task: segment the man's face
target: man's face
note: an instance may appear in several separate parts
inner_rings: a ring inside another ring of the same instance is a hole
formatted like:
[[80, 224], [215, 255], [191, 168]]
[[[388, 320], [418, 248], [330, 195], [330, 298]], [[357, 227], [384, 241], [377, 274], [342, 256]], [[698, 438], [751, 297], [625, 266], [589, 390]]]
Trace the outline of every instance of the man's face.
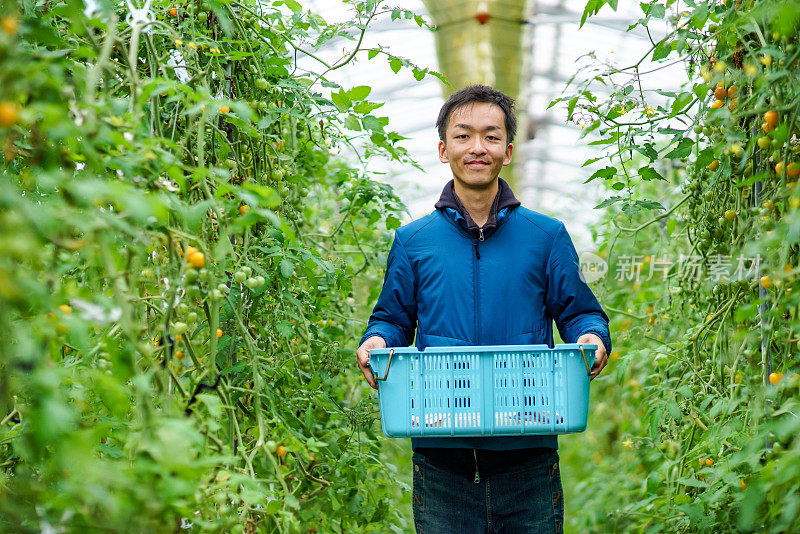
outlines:
[[504, 112], [499, 106], [489, 103], [472, 103], [453, 110], [450, 115], [446, 131], [446, 142], [439, 140], [439, 154], [441, 163], [449, 163], [455, 180], [470, 188], [480, 188], [490, 185], [498, 176], [502, 167], [510, 164], [514, 145], [507, 143]]

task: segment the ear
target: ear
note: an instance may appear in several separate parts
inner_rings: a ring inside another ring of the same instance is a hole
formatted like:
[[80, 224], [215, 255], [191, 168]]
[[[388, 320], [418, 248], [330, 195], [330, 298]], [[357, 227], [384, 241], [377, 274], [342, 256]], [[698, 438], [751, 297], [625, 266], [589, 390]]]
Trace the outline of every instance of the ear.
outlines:
[[503, 162], [503, 165], [506, 166], [510, 164], [512, 159], [513, 149], [513, 144], [509, 143], [507, 146]]
[[440, 161], [443, 163], [449, 163], [449, 160], [446, 153], [446, 146], [444, 141], [440, 140], [438, 144], [438, 149]]

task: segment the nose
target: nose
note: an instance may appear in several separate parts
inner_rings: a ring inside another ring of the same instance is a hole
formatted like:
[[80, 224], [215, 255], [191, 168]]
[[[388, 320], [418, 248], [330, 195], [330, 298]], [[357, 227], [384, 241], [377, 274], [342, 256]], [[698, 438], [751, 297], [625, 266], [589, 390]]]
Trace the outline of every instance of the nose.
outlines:
[[471, 144], [469, 150], [471, 154], [480, 155], [485, 154], [486, 150], [481, 137], [479, 136], [474, 136]]

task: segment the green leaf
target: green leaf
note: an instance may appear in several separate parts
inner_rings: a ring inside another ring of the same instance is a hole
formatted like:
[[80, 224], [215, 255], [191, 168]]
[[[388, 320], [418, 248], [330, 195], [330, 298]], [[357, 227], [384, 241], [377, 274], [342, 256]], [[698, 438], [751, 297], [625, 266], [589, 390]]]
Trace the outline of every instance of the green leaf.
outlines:
[[606, 4], [606, 0], [589, 0], [586, 5], [581, 17], [579, 25], [579, 28], [583, 26], [588, 17], [598, 13], [601, 7]]
[[675, 401], [667, 401], [666, 406], [667, 410], [672, 417], [676, 420], [680, 420], [682, 415], [680, 409]]
[[703, 83], [698, 84], [694, 84], [693, 91], [697, 98], [702, 100], [708, 94], [710, 90], [710, 86]]
[[209, 3], [209, 6], [216, 17], [221, 29], [228, 38], [232, 37], [234, 28], [234, 26], [228, 15], [228, 12], [222, 4], [215, 0]]
[[396, 217], [392, 215], [390, 215], [386, 217], [386, 229], [390, 231], [394, 229], [398, 228], [402, 225], [401, 224], [400, 220]]
[[396, 74], [397, 74], [402, 66], [402, 62], [400, 59], [392, 57], [390, 61], [390, 67], [392, 71]]
[[285, 278], [290, 278], [294, 272], [295, 266], [294, 262], [293, 262], [288, 259], [283, 259], [279, 264], [279, 268], [281, 275]]
[[614, 196], [607, 199], [606, 199], [596, 206], [595, 207], [594, 209], [601, 209], [613, 204], [621, 200], [622, 200], [623, 197], [619, 196]]
[[352, 104], [350, 99], [345, 92], [340, 90], [339, 92], [331, 94], [331, 99], [336, 106], [342, 111], [349, 109]]
[[275, 328], [282, 337], [289, 339], [295, 337], [295, 329], [293, 324], [289, 320], [283, 319], [275, 324]]
[[378, 118], [371, 115], [368, 115], [362, 118], [362, 122], [364, 129], [375, 131], [383, 131], [383, 126], [381, 122]]
[[660, 4], [650, 4], [650, 8], [647, 14], [654, 18], [664, 18], [665, 14], [665, 6]]
[[290, 9], [294, 12], [297, 13], [302, 12], [302, 5], [296, 1], [294, 0], [284, 0], [284, 4]]
[[645, 200], [636, 200], [635, 204], [645, 209], [655, 210], [656, 209], [665, 210], [664, 206], [660, 203], [655, 201]]
[[232, 245], [228, 236], [222, 236], [219, 240], [214, 247], [214, 257], [218, 260], [223, 260], [223, 259], [234, 255], [234, 251]]
[[296, 496], [295, 496], [291, 494], [287, 494], [284, 499], [285, 504], [289, 507], [295, 509], [299, 508], [300, 504], [299, 501]]
[[634, 150], [644, 155], [652, 162], [658, 159], [658, 153], [655, 149], [652, 143], [646, 143], [640, 146], [638, 145], [633, 146]]
[[699, 152], [695, 162], [695, 169], [700, 170], [710, 164], [714, 159], [714, 154], [712, 148], [706, 148]]
[[679, 159], [687, 157], [691, 152], [694, 143], [691, 139], [687, 138], [683, 138], [675, 148], [664, 156], [665, 159]]
[[362, 131], [361, 124], [356, 116], [352, 115], [348, 115], [344, 122], [344, 126], [349, 129], [355, 131]]
[[643, 167], [638, 170], [638, 174], [644, 180], [664, 180], [666, 179], [652, 167]]
[[365, 100], [369, 95], [371, 91], [371, 86], [357, 86], [349, 90], [346, 94], [351, 100], [356, 101]]
[[208, 410], [210, 414], [215, 418], [219, 418], [221, 415], [222, 407], [220, 398], [217, 395], [208, 393], [202, 393], [197, 395], [197, 400], [203, 404]]
[[246, 182], [242, 187], [245, 191], [249, 191], [256, 194], [259, 198], [259, 204], [270, 208], [274, 208], [280, 205], [282, 201], [282, 199], [277, 191], [271, 187], [254, 183]]
[[687, 486], [699, 488], [706, 488], [710, 486], [707, 482], [698, 480], [698, 479], [686, 477], [682, 477], [677, 479], [677, 483]]
[[368, 59], [372, 59], [377, 56], [380, 52], [380, 50], [376, 49], [370, 49], [368, 52]]
[[692, 93], [687, 92], [683, 92], [675, 99], [671, 107], [671, 115], [674, 116], [681, 112], [682, 110], [694, 100]]
[[278, 499], [273, 499], [268, 502], [266, 506], [265, 510], [267, 514], [275, 514], [280, 511], [283, 507], [283, 501]]
[[567, 110], [567, 115], [568, 119], [572, 119], [573, 113], [577, 103], [578, 103], [579, 98], [580, 97], [576, 96], [569, 100]]
[[672, 50], [671, 43], [667, 43], [664, 41], [660, 41], [656, 46], [653, 51], [653, 55], [652, 57], [653, 61], [658, 61], [665, 58], [669, 55]]
[[370, 113], [370, 112], [383, 106], [384, 104], [383, 102], [379, 103], [374, 103], [365, 101], [361, 101], [356, 104], [353, 108], [354, 112], [362, 114]]
[[586, 180], [582, 183], [587, 183], [592, 181], [598, 178], [607, 179], [613, 178], [616, 174], [618, 170], [614, 167], [608, 166], [604, 168], [596, 171]]
[[112, 443], [102, 443], [96, 446], [97, 451], [110, 457], [110, 458], [117, 459], [123, 457], [123, 451], [116, 445]]
[[604, 158], [601, 157], [597, 157], [599, 158], [591, 158], [586, 160], [581, 166], [584, 167], [592, 164]]

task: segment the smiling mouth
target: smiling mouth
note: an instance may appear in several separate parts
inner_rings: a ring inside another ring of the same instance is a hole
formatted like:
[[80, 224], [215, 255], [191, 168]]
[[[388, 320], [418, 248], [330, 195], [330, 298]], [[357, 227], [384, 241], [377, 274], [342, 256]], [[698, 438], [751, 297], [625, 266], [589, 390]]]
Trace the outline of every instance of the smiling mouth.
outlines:
[[471, 161], [466, 163], [467, 166], [476, 167], [483, 167], [488, 165], [488, 162], [480, 161]]

